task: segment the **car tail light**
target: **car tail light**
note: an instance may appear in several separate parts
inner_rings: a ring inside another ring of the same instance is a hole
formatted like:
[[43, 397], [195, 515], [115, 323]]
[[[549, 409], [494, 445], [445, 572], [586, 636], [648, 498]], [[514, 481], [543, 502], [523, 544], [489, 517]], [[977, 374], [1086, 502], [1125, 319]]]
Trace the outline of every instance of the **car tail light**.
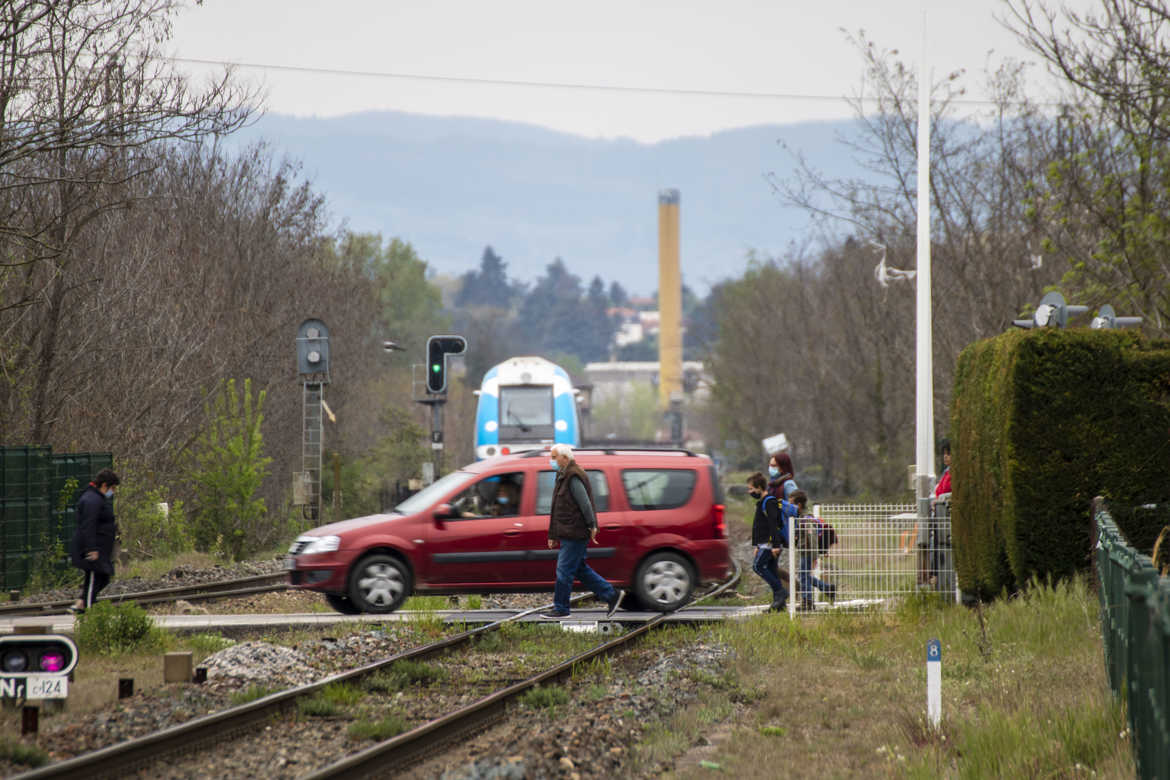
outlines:
[[712, 516], [714, 528], [714, 538], [727, 538], [727, 531], [724, 516], [725, 507], [721, 504], [716, 504], [712, 506]]
[[510, 454], [510, 448], [505, 446], [506, 447], [501, 447], [501, 454], [505, 455]]

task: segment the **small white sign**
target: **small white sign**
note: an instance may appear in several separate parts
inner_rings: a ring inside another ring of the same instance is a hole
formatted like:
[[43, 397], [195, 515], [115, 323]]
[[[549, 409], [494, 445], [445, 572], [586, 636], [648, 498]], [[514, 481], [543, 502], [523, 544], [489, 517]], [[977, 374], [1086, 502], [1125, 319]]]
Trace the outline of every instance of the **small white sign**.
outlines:
[[941, 720], [941, 642], [937, 638], [927, 641], [927, 703], [928, 717], [933, 727], [938, 728]]
[[784, 433], [780, 433], [762, 440], [763, 449], [767, 455], [776, 454], [774, 453], [787, 451], [789, 447], [789, 443]]
[[66, 698], [68, 694], [68, 675], [40, 674], [30, 674], [23, 677], [7, 677], [0, 679], [0, 694], [5, 698], [25, 699], [29, 700]]

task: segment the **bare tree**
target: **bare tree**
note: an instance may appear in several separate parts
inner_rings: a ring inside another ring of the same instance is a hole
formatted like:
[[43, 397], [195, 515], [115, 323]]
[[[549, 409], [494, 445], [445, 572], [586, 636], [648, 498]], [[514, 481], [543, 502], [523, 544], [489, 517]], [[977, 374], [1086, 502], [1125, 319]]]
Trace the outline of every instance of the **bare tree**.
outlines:
[[1170, 331], [1170, 240], [1170, 153], [1166, 144], [1170, 137], [1170, 48], [1170, 6], [1151, 0], [1103, 0], [1099, 12], [1081, 13], [1028, 0], [1009, 3], [1011, 24], [1025, 44], [1042, 57], [1065, 84], [1054, 163], [1039, 180], [1033, 203], [1046, 243], [1046, 253], [1058, 255], [1068, 268], [1064, 286], [1086, 304], [1112, 303], [1119, 311], [1144, 317], [1146, 330], [1164, 335]]
[[28, 3], [22, 16], [8, 18], [0, 68], [5, 80], [0, 90], [0, 194], [5, 205], [0, 211], [0, 238], [6, 243], [0, 267], [7, 269], [0, 292], [0, 340], [7, 352], [3, 367], [9, 381], [0, 382], [0, 409], [11, 409], [13, 379], [32, 384], [21, 400], [30, 409], [28, 438], [45, 441], [53, 427], [55, 376], [61, 365], [60, 338], [77, 298], [93, 292], [94, 275], [80, 249], [86, 230], [108, 210], [126, 208], [133, 202], [126, 183], [151, 171], [157, 159], [151, 148], [162, 141], [188, 141], [236, 129], [248, 120], [250, 96], [234, 87], [228, 75], [199, 92], [191, 92], [182, 78], [171, 72], [158, 54], [179, 4], [170, 0], [71, 1]]

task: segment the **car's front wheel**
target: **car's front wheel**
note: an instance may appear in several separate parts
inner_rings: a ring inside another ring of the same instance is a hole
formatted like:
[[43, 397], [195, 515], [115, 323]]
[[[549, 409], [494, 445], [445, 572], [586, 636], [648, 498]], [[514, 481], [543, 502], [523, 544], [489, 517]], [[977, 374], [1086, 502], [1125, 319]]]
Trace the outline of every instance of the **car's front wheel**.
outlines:
[[677, 609], [685, 604], [690, 598], [694, 588], [695, 578], [690, 564], [680, 555], [668, 552], [660, 552], [648, 556], [639, 567], [635, 579], [635, 591], [638, 601], [647, 609], [665, 612]]
[[411, 576], [408, 568], [401, 560], [386, 554], [374, 554], [361, 559], [351, 570], [348, 583], [349, 600], [360, 612], [377, 613], [389, 613], [399, 608], [410, 594], [412, 587]]

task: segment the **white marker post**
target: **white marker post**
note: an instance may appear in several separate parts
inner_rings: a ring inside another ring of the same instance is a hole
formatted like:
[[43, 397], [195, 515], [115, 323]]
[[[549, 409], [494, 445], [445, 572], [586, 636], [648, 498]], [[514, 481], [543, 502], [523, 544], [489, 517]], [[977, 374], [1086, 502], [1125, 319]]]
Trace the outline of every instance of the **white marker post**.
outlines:
[[927, 712], [931, 725], [935, 728], [939, 728], [941, 717], [941, 642], [937, 638], [927, 641]]

